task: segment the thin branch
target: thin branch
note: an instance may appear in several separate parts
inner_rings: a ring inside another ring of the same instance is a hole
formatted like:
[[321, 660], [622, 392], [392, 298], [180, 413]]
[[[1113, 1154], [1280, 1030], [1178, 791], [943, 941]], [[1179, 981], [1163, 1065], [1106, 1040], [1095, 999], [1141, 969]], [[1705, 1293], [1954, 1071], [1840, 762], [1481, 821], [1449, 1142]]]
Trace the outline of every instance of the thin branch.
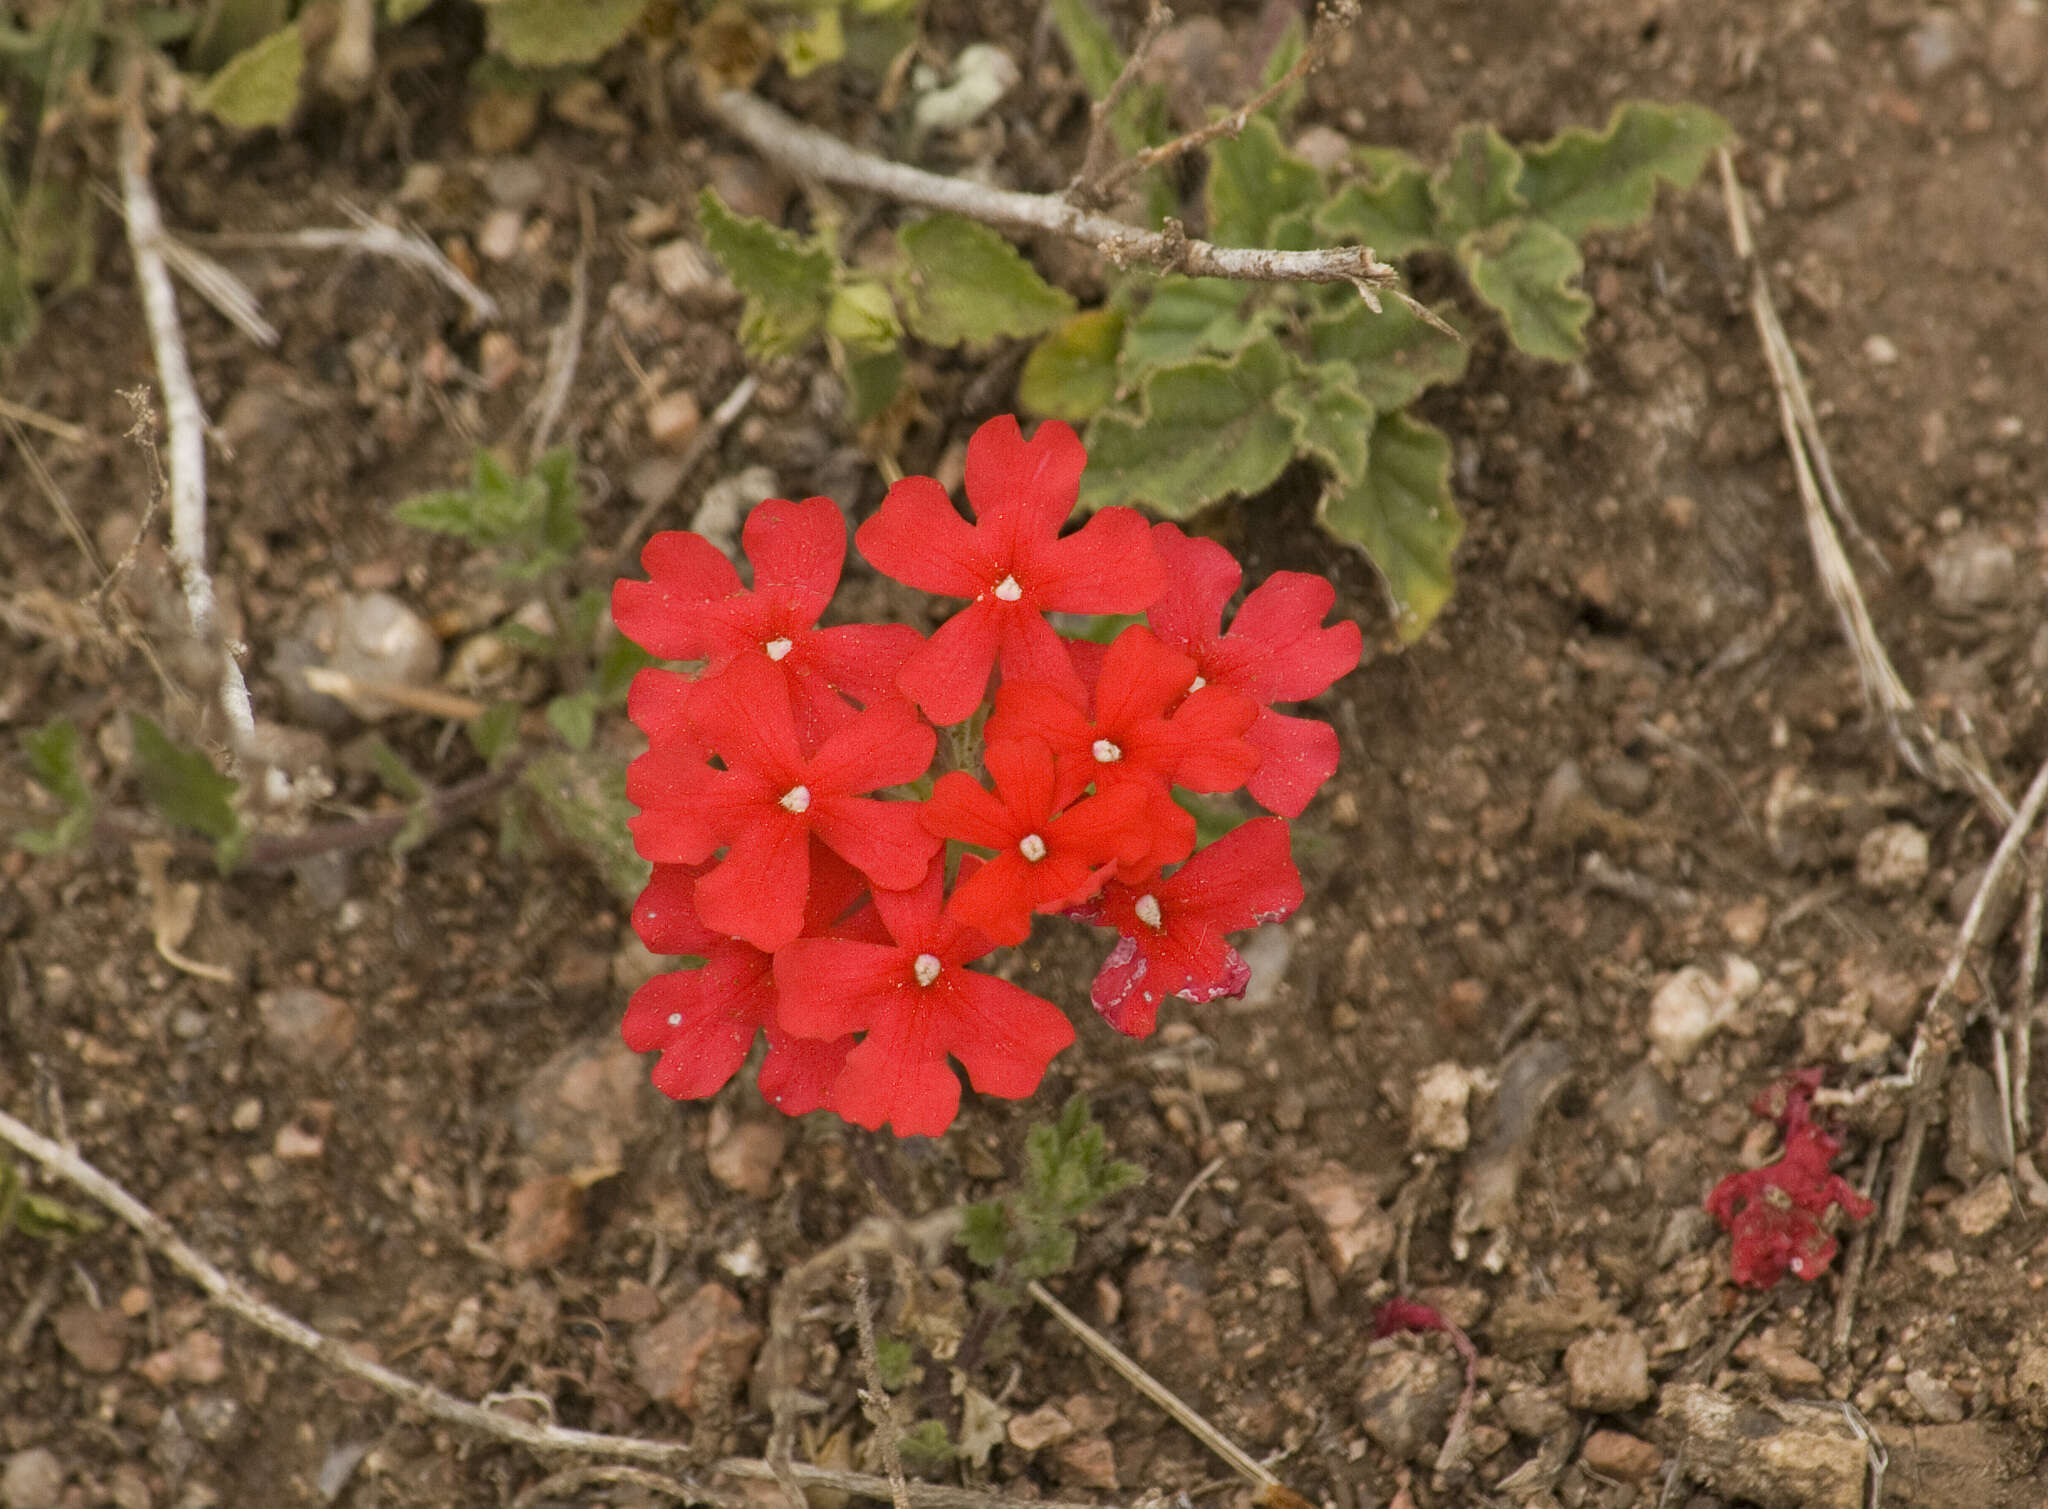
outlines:
[[139, 58], [131, 63], [124, 95], [119, 156], [124, 221], [165, 404], [170, 450], [171, 556], [178, 572], [195, 637], [220, 660], [219, 698], [237, 752], [246, 750], [254, 741], [254, 722], [249, 693], [240, 666], [220, 631], [213, 584], [206, 565], [205, 417], [194, 385], [177, 312], [175, 293], [161, 250], [164, 233], [162, 216], [149, 179], [150, 136], [143, 115], [144, 64]]
[[383, 257], [419, 268], [461, 298], [478, 320], [492, 323], [499, 318], [499, 305], [460, 270], [425, 236], [393, 227], [343, 200], [339, 206], [355, 223], [354, 228], [310, 228], [280, 233], [220, 233], [204, 238], [214, 246], [308, 251], [335, 250]]
[[1061, 196], [1005, 190], [929, 172], [861, 152], [830, 135], [800, 123], [776, 107], [745, 91], [731, 90], [711, 96], [707, 104], [717, 120], [764, 155], [794, 173], [1015, 230], [1048, 232], [1090, 245], [1119, 268], [1143, 264], [1167, 272], [1253, 281], [1352, 284], [1376, 311], [1380, 291], [1394, 291], [1399, 274], [1364, 247], [1341, 247], [1296, 251], [1219, 247], [1191, 237], [1173, 220], [1160, 232], [1148, 232], [1097, 212], [1081, 209]]
[[[573, 1454], [603, 1460], [638, 1463], [669, 1471], [672, 1495], [715, 1509], [747, 1509], [750, 1497], [710, 1486], [688, 1475], [693, 1450], [685, 1444], [537, 1424], [472, 1404], [371, 1361], [265, 1301], [192, 1248], [159, 1215], [84, 1158], [0, 1110], [0, 1139], [93, 1199], [135, 1230], [149, 1247], [227, 1311], [269, 1335], [433, 1418], [542, 1455]], [[886, 1501], [892, 1496], [889, 1481], [872, 1475], [791, 1463], [786, 1469], [799, 1483]], [[1000, 1509], [1015, 1502], [991, 1493], [913, 1482], [905, 1490], [912, 1509]], [[764, 1460], [726, 1457], [711, 1465], [713, 1476], [772, 1481], [776, 1474]], [[1030, 1509], [1093, 1509], [1085, 1504], [1039, 1501]]]
[[851, 1263], [849, 1273], [864, 1381], [861, 1396], [865, 1414], [875, 1429], [875, 1437], [890, 1486], [894, 1509], [910, 1509], [908, 1490], [898, 1447], [901, 1426], [895, 1415], [894, 1402], [884, 1384], [881, 1373], [867, 1269], [864, 1256]]
[[588, 265], [595, 234], [594, 201], [588, 186], [579, 188], [579, 244], [572, 266], [570, 300], [562, 318], [550, 336], [545, 378], [538, 397], [534, 430], [528, 450], [528, 465], [530, 469], [547, 450], [573, 384], [582, 351], [584, 325], [588, 309]]
[[1777, 395], [1781, 425], [1793, 465], [1816, 569], [1855, 658], [1866, 700], [1882, 713], [1901, 757], [1916, 774], [1942, 788], [1969, 790], [2002, 827], [2012, 821], [2013, 809], [1982, 762], [1935, 732], [1899, 676], [1877, 634], [1851, 566], [1830, 518], [1820, 477], [1833, 478], [1796, 354], [1779, 320], [1754, 242], [1730, 155], [1724, 147], [1718, 155], [1726, 215], [1735, 251], [1747, 269], [1750, 307]]
[[1091, 193], [1105, 201], [1136, 176], [1220, 138], [1240, 136], [1251, 118], [1272, 104], [1322, 64], [1338, 32], [1358, 19], [1357, 0], [1331, 0], [1320, 8], [1301, 53], [1281, 77], [1242, 104], [1209, 123], [1168, 142], [1141, 150], [1102, 177]]
[[2014, 1002], [2009, 1014], [2011, 1071], [2009, 1149], [2016, 1153], [2031, 1144], [2031, 1115], [2029, 1105], [2033, 1021], [2037, 1004], [2036, 983], [2044, 917], [2044, 874], [2038, 862], [2029, 873], [2026, 902], [2021, 922], [2021, 962]]
[[62, 420], [0, 397], [0, 419], [44, 431], [59, 440], [73, 444], [80, 444], [90, 438], [90, 432], [78, 425]]
[[1082, 156], [1081, 167], [1066, 189], [1067, 198], [1085, 207], [1104, 207], [1109, 201], [1109, 193], [1102, 180], [1115, 169], [1112, 154], [1116, 146], [1113, 116], [1138, 78], [1154, 44], [1174, 17], [1165, 5], [1154, 3], [1122, 67], [1106, 93], [1091, 106], [1090, 131]]

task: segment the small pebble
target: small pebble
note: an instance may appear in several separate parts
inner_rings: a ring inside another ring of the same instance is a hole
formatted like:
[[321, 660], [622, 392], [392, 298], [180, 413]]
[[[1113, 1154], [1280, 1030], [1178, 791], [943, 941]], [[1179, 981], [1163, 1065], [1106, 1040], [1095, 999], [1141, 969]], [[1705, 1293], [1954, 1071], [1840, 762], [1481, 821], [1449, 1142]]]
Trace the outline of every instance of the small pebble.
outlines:
[[57, 1509], [66, 1474], [54, 1452], [44, 1447], [31, 1447], [10, 1455], [4, 1469], [0, 1469], [0, 1505], [7, 1509]]
[[1959, 1235], [1967, 1240], [1976, 1240], [1990, 1235], [2013, 1214], [2016, 1204], [2008, 1178], [2001, 1173], [1992, 1175], [1948, 1205], [1945, 1213]]
[[1643, 1482], [1653, 1477], [1664, 1466], [1664, 1453], [1657, 1446], [1627, 1433], [1613, 1430], [1598, 1430], [1589, 1435], [1580, 1451], [1580, 1459], [1589, 1469], [1603, 1476], [1627, 1482]]
[[1903, 59], [1907, 72], [1916, 83], [1925, 84], [1931, 82], [1956, 64], [1963, 54], [1968, 41], [1966, 25], [1954, 11], [1936, 9], [1929, 12], [1909, 33], [1902, 44]]
[[61, 1347], [83, 1371], [95, 1374], [112, 1374], [121, 1367], [126, 1355], [128, 1323], [125, 1317], [115, 1308], [97, 1309], [82, 1302], [61, 1308], [53, 1318], [53, 1326]]
[[1591, 1333], [1576, 1340], [1566, 1349], [1564, 1360], [1569, 1400], [1573, 1407], [1595, 1413], [1609, 1413], [1629, 1410], [1649, 1400], [1653, 1391], [1649, 1376], [1647, 1351], [1641, 1337], [1632, 1329]]
[[695, 398], [685, 390], [657, 397], [646, 409], [646, 423], [650, 438], [668, 450], [681, 450], [694, 438], [701, 424], [701, 410]]
[[1857, 852], [1857, 881], [1863, 889], [1877, 895], [1900, 895], [1912, 892], [1926, 879], [1930, 864], [1929, 840], [1925, 832], [1910, 823], [1895, 822], [1880, 825], [1864, 835]]
[[1686, 1065], [1709, 1039], [1761, 985], [1761, 974], [1752, 962], [1736, 954], [1725, 955], [1718, 981], [1699, 965], [1689, 965], [1675, 972], [1657, 989], [1649, 1004], [1648, 1034], [1652, 1043], [1668, 1063]]
[[509, 1267], [521, 1271], [557, 1264], [569, 1253], [584, 1234], [584, 1191], [581, 1185], [567, 1175], [543, 1175], [516, 1188], [507, 1200], [507, 1222], [498, 1244], [499, 1253]]
[[1903, 1381], [1906, 1392], [1934, 1423], [1952, 1424], [1962, 1421], [1965, 1412], [1961, 1399], [1949, 1385], [1922, 1369], [1912, 1369], [1907, 1372]]

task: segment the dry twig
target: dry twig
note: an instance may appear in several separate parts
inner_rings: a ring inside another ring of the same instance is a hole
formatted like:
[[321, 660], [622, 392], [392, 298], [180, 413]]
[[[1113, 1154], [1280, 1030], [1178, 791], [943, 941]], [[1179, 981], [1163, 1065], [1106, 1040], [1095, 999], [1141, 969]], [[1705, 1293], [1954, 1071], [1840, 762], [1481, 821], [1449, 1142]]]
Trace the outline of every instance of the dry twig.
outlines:
[[427, 236], [388, 225], [346, 201], [339, 201], [341, 210], [356, 224], [351, 228], [310, 228], [281, 233], [219, 233], [205, 239], [215, 246], [315, 251], [333, 250], [384, 257], [421, 269], [462, 299], [477, 319], [491, 323], [499, 318], [498, 304], [447, 258]]
[[214, 588], [206, 564], [205, 417], [194, 386], [178, 316], [175, 294], [162, 252], [164, 224], [149, 178], [150, 136], [143, 115], [143, 63], [133, 62], [124, 94], [119, 155], [124, 221], [164, 398], [169, 437], [170, 553], [179, 576], [194, 634], [220, 661], [219, 698], [236, 750], [247, 750], [254, 738], [253, 710], [241, 668], [220, 630]]
[[1109, 201], [1109, 192], [1102, 180], [1115, 170], [1111, 155], [1115, 149], [1114, 115], [1140, 74], [1153, 45], [1172, 20], [1172, 12], [1162, 4], [1154, 3], [1120, 70], [1107, 92], [1091, 106], [1089, 135], [1083, 152], [1081, 168], [1067, 186], [1066, 195], [1073, 203], [1092, 208], [1104, 207]]
[[579, 245], [572, 265], [570, 298], [567, 309], [550, 336], [544, 383], [536, 399], [534, 430], [527, 453], [529, 470], [547, 450], [568, 398], [580, 360], [588, 302], [588, 264], [595, 233], [594, 199], [587, 185], [579, 188]]
[[864, 1411], [873, 1428], [887, 1476], [895, 1509], [910, 1509], [909, 1495], [898, 1448], [901, 1427], [896, 1417], [893, 1402], [883, 1382], [874, 1325], [869, 1281], [864, 1257], [853, 1261], [849, 1273], [864, 1382], [861, 1395]]
[[806, 126], [771, 104], [745, 91], [727, 90], [706, 101], [716, 119], [764, 155], [797, 175], [863, 190], [1013, 230], [1048, 232], [1091, 245], [1116, 267], [1143, 265], [1167, 272], [1265, 282], [1345, 283], [1354, 286], [1376, 312], [1380, 291], [1398, 292], [1396, 269], [1375, 259], [1369, 247], [1340, 247], [1295, 251], [1221, 247], [1190, 237], [1177, 221], [1169, 221], [1163, 232], [1148, 232], [1072, 203], [1062, 196], [1005, 190], [926, 171], [861, 152], [825, 132]]
[[44, 431], [60, 441], [80, 445], [89, 438], [89, 432], [82, 427], [0, 397], [0, 420]]

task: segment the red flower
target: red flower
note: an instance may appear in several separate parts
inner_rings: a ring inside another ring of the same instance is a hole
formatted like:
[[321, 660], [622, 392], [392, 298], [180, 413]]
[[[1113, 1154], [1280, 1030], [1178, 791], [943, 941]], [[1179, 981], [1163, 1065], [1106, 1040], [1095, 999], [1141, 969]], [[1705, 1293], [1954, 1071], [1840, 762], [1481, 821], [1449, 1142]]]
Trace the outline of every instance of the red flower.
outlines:
[[845, 724], [853, 714], [841, 693], [867, 706], [896, 698], [896, 674], [923, 639], [907, 625], [851, 625], [820, 630], [814, 626], [837, 588], [847, 542], [844, 518], [830, 498], [816, 497], [799, 502], [769, 498], [751, 511], [743, 528], [743, 548], [754, 569], [754, 590], [745, 589], [731, 561], [697, 534], [670, 530], [651, 537], [641, 556], [650, 581], [621, 580], [613, 586], [612, 613], [620, 632], [650, 653], [666, 659], [703, 660], [709, 678], [743, 657], [775, 665], [790, 684], [799, 723], [814, 740]]
[[1111, 644], [1093, 681], [1093, 718], [1062, 689], [1039, 681], [1006, 681], [998, 688], [984, 738], [989, 746], [1033, 736], [1050, 745], [1058, 761], [1062, 804], [1092, 782], [1100, 793], [1132, 784], [1144, 795], [1151, 846], [1127, 872], [1144, 875], [1187, 858], [1196, 840], [1195, 819], [1171, 797], [1174, 785], [1209, 794], [1237, 789], [1257, 769], [1261, 757], [1242, 737], [1259, 712], [1255, 702], [1222, 686], [1185, 694], [1196, 665], [1141, 626], [1131, 626]]
[[865, 557], [882, 573], [932, 594], [971, 599], [904, 663], [896, 684], [938, 725], [961, 722], [981, 705], [991, 669], [999, 663], [1005, 677], [1075, 685], [1075, 673], [1060, 637], [1042, 618], [1046, 610], [1088, 614], [1141, 612], [1158, 597], [1166, 582], [1141, 516], [1125, 507], [1101, 510], [1071, 537], [1058, 532], [1076, 502], [1086, 452], [1069, 426], [1046, 420], [1026, 443], [1014, 417], [1004, 415], [981, 426], [968, 442], [964, 488], [979, 522], [967, 524], [935, 479], [909, 476], [891, 486], [879, 511], [856, 531], [856, 540]]
[[1298, 816], [1338, 763], [1336, 731], [1327, 724], [1272, 712], [1270, 704], [1314, 698], [1358, 664], [1363, 639], [1357, 624], [1345, 620], [1325, 628], [1322, 621], [1335, 603], [1335, 589], [1322, 577], [1293, 572], [1276, 572], [1245, 598], [1226, 634], [1221, 628], [1223, 609], [1242, 581], [1241, 567], [1219, 543], [1188, 537], [1174, 524], [1159, 524], [1152, 530], [1153, 542], [1167, 569], [1169, 587], [1147, 616], [1159, 638], [1190, 655], [1198, 665], [1199, 685], [1223, 685], [1251, 697], [1262, 709], [1246, 737], [1264, 758], [1248, 784], [1249, 793], [1269, 810], [1290, 818]]
[[643, 809], [630, 823], [641, 855], [660, 863], [700, 864], [725, 846], [725, 859], [698, 880], [694, 895], [699, 915], [710, 928], [773, 952], [800, 933], [810, 879], [809, 838], [813, 834], [879, 886], [899, 888], [917, 883], [940, 845], [921, 825], [917, 803], [869, 800], [864, 793], [922, 776], [935, 750], [935, 736], [901, 700], [888, 699], [858, 714], [808, 758], [802, 752], [785, 682], [767, 662], [740, 658], [719, 677], [691, 686], [686, 711], [698, 739], [725, 762], [722, 771], [705, 764], [698, 749], [655, 744], [628, 767], [627, 795]]
[[1077, 904], [1096, 889], [1098, 867], [1137, 860], [1151, 844], [1143, 822], [1147, 803], [1142, 789], [1127, 784], [1062, 808], [1055, 756], [1041, 739], [1019, 739], [987, 746], [984, 758], [995, 787], [994, 795], [961, 771], [940, 776], [923, 816], [930, 833], [997, 851], [991, 861], [956, 885], [947, 913], [1002, 944], [1019, 944], [1029, 936], [1032, 912]]
[[1154, 1030], [1159, 1004], [1171, 994], [1197, 1003], [1242, 993], [1249, 981], [1249, 969], [1225, 935], [1289, 917], [1303, 901], [1304, 889], [1290, 855], [1287, 823], [1275, 817], [1248, 821], [1200, 850], [1171, 876], [1135, 886], [1111, 881], [1096, 900], [1071, 913], [1080, 920], [1117, 930], [1122, 935], [1098, 973], [1091, 992], [1092, 1005], [1114, 1029], [1140, 1038]]
[[[850, 1035], [827, 1041], [796, 1037], [778, 1020], [772, 956], [741, 941], [715, 933], [697, 916], [693, 893], [697, 878], [708, 866], [657, 864], [633, 911], [634, 930], [655, 953], [700, 955], [703, 966], [657, 975], [633, 993], [621, 1028], [630, 1050], [662, 1054], [651, 1078], [657, 1089], [674, 1099], [703, 1099], [718, 1092], [744, 1064], [759, 1031], [766, 1030], [769, 1048], [758, 1077], [763, 1098], [792, 1116], [820, 1108], [854, 1041]], [[807, 928], [823, 936], [872, 937], [874, 930], [868, 908], [841, 922], [841, 917], [866, 888], [858, 873], [814, 841]]]
[[1839, 1205], [1851, 1221], [1864, 1220], [1876, 1207], [1830, 1169], [1841, 1143], [1812, 1121], [1811, 1102], [1823, 1074], [1818, 1068], [1799, 1072], [1756, 1098], [1750, 1109], [1759, 1116], [1776, 1115], [1785, 1134], [1784, 1148], [1777, 1163], [1724, 1177], [1708, 1196], [1704, 1206], [1733, 1236], [1731, 1273], [1738, 1284], [1761, 1288], [1773, 1285], [1788, 1271], [1810, 1282], [1831, 1265], [1839, 1243], [1820, 1223], [1832, 1206]]
[[888, 943], [803, 939], [777, 954], [781, 1020], [793, 1031], [827, 1039], [858, 1032], [866, 1034], [850, 1053], [827, 1102], [841, 1117], [874, 1131], [887, 1121], [898, 1136], [941, 1134], [957, 1115], [961, 1086], [946, 1060], [958, 1059], [978, 1092], [1014, 1099], [1034, 1094], [1051, 1059], [1073, 1041], [1073, 1027], [1054, 1005], [1010, 983], [964, 967], [993, 949], [990, 940], [952, 919], [942, 907], [943, 865], [937, 863], [913, 892], [876, 892], [874, 902], [890, 938]]

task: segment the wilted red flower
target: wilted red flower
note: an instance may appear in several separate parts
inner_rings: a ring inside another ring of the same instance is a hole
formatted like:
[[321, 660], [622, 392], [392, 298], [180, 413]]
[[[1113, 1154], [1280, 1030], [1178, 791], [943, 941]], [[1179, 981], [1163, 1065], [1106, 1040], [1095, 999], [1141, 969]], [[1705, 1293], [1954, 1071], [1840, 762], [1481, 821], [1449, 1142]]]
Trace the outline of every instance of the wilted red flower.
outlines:
[[1002, 944], [1022, 943], [1029, 935], [1033, 911], [1076, 905], [1096, 890], [1098, 868], [1139, 858], [1151, 844], [1143, 820], [1147, 804], [1142, 790], [1126, 785], [1061, 807], [1055, 756], [1043, 740], [1033, 738], [988, 745], [984, 755], [995, 789], [993, 794], [961, 771], [941, 775], [924, 809], [924, 823], [931, 833], [995, 851], [991, 861], [957, 884], [947, 910], [951, 916]]
[[651, 537], [641, 556], [649, 581], [620, 580], [613, 588], [612, 615], [621, 633], [650, 653], [665, 659], [704, 660], [706, 677], [715, 676], [741, 657], [773, 665], [789, 683], [800, 726], [816, 740], [850, 720], [853, 711], [840, 693], [868, 707], [897, 697], [896, 676], [923, 639], [908, 625], [849, 625], [820, 630], [815, 626], [837, 587], [846, 547], [846, 524], [830, 498], [816, 497], [799, 502], [770, 498], [749, 512], [741, 539], [755, 576], [752, 591], [744, 587], [733, 564], [711, 542], [694, 533], [667, 531]]
[[[915, 885], [940, 845], [921, 825], [917, 803], [870, 800], [864, 794], [924, 775], [935, 749], [935, 736], [900, 699], [889, 699], [859, 713], [807, 757], [801, 746], [785, 682], [765, 661], [739, 659], [720, 676], [690, 687], [685, 710], [698, 743], [682, 749], [656, 742], [628, 768], [627, 796], [643, 809], [630, 823], [639, 853], [656, 862], [700, 865], [723, 846], [726, 856], [696, 882], [695, 906], [707, 926], [772, 952], [800, 933], [810, 879], [809, 836], [814, 835], [880, 887]], [[724, 770], [704, 763], [704, 748], [724, 760]]]
[[1876, 1207], [1830, 1168], [1842, 1145], [1812, 1120], [1811, 1105], [1824, 1071], [1816, 1068], [1796, 1072], [1754, 1099], [1752, 1113], [1778, 1119], [1786, 1140], [1780, 1158], [1770, 1165], [1725, 1176], [1706, 1198], [1705, 1207], [1733, 1237], [1731, 1272], [1737, 1283], [1762, 1289], [1776, 1283], [1787, 1271], [1809, 1282], [1828, 1270], [1839, 1243], [1821, 1224], [1831, 1207], [1840, 1206], [1849, 1221], [1860, 1221], [1873, 1214]]
[[1078, 920], [1115, 929], [1121, 936], [1096, 976], [1090, 998], [1096, 1010], [1117, 1031], [1140, 1038], [1154, 1031], [1159, 1003], [1172, 994], [1197, 1003], [1242, 994], [1249, 981], [1249, 967], [1226, 940], [1226, 935], [1290, 916], [1304, 900], [1303, 886], [1291, 856], [1286, 821], [1269, 818], [1247, 821], [1200, 850], [1170, 876], [1137, 884], [1110, 881], [1095, 900], [1071, 912]]
[[1042, 682], [1006, 680], [998, 689], [984, 736], [990, 747], [1026, 736], [1046, 741], [1058, 758], [1062, 803], [1092, 784], [1101, 792], [1132, 784], [1144, 793], [1151, 846], [1129, 869], [1132, 874], [1152, 872], [1186, 858], [1197, 840], [1194, 817], [1172, 799], [1174, 785], [1207, 794], [1239, 788], [1258, 766], [1260, 755], [1242, 737], [1258, 714], [1257, 705], [1242, 694], [1217, 686], [1186, 693], [1195, 670], [1192, 659], [1164, 645], [1143, 626], [1131, 626], [1110, 645], [1092, 682], [1093, 717], [1064, 689]]
[[1226, 633], [1221, 630], [1223, 609], [1241, 584], [1242, 569], [1225, 548], [1213, 541], [1188, 537], [1174, 524], [1159, 524], [1152, 531], [1153, 542], [1167, 568], [1168, 588], [1148, 612], [1148, 623], [1164, 642], [1189, 654], [1198, 665], [1198, 685], [1225, 686], [1251, 697], [1262, 709], [1246, 736], [1263, 760], [1246, 785], [1250, 795], [1272, 812], [1296, 818], [1338, 765], [1337, 735], [1327, 723], [1275, 713], [1269, 704], [1312, 699], [1357, 666], [1362, 650], [1362, 631], [1347, 619], [1326, 627], [1322, 622], [1336, 602], [1334, 588], [1321, 576], [1277, 571], [1246, 596]]
[[873, 1130], [888, 1122], [898, 1136], [941, 1134], [956, 1116], [961, 1088], [947, 1058], [961, 1062], [977, 1092], [1018, 1099], [1035, 1092], [1051, 1059], [1073, 1041], [1073, 1027], [1055, 1006], [1011, 983], [965, 968], [996, 945], [948, 915], [943, 902], [943, 865], [935, 863], [921, 885], [909, 892], [875, 892], [874, 906], [890, 939], [887, 943], [804, 938], [777, 954], [780, 1019], [791, 1030], [828, 1039], [862, 1032], [826, 1102], [843, 1118]]
[[1059, 533], [1076, 500], [1086, 454], [1070, 426], [1048, 419], [1026, 442], [1014, 417], [1004, 416], [982, 425], [968, 442], [964, 488], [978, 522], [966, 523], [938, 482], [928, 477], [904, 477], [890, 488], [879, 511], [856, 531], [857, 546], [879, 572], [936, 595], [970, 599], [903, 666], [896, 683], [933, 722], [946, 726], [964, 720], [981, 705], [992, 668], [1000, 664], [1004, 677], [1073, 685], [1076, 677], [1061, 637], [1042, 618], [1046, 611], [1092, 614], [1143, 612], [1161, 593], [1165, 580], [1143, 517], [1126, 507], [1101, 510], [1070, 537]]

